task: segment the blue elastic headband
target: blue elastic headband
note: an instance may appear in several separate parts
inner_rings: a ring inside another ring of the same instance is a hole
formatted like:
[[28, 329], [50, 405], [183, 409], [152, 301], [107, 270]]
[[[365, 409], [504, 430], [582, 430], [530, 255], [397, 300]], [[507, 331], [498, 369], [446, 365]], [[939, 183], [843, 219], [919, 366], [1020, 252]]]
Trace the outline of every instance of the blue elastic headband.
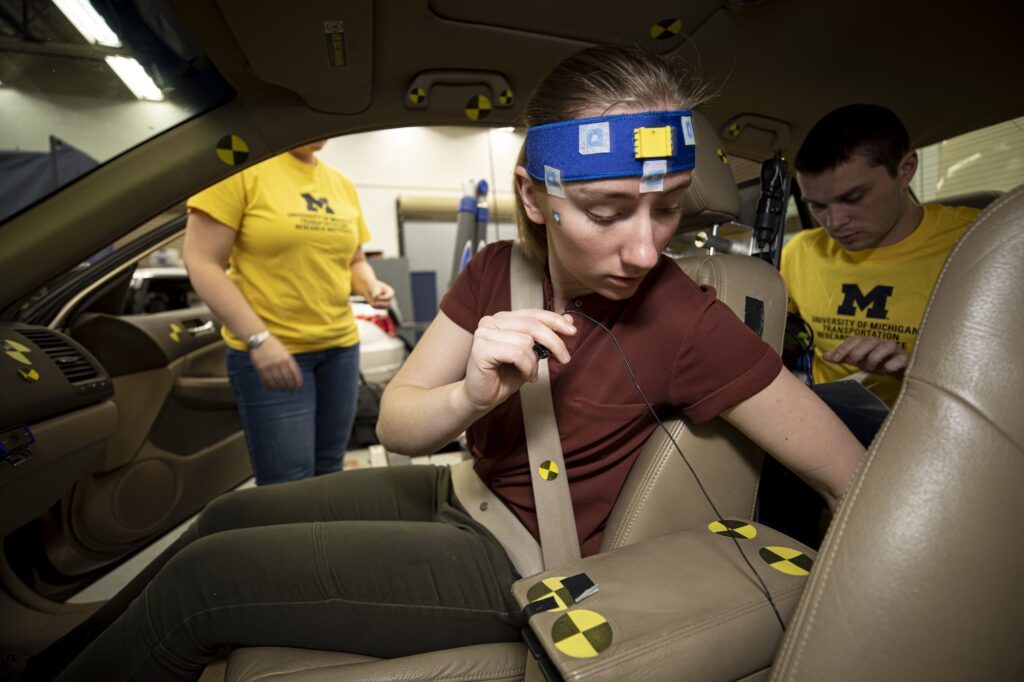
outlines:
[[695, 165], [695, 143], [690, 110], [677, 110], [619, 115], [564, 121], [528, 127], [526, 141], [527, 170], [533, 178], [551, 183], [552, 170], [556, 171], [559, 182], [566, 182], [623, 177], [649, 177], [653, 168], [663, 174], [693, 169]]

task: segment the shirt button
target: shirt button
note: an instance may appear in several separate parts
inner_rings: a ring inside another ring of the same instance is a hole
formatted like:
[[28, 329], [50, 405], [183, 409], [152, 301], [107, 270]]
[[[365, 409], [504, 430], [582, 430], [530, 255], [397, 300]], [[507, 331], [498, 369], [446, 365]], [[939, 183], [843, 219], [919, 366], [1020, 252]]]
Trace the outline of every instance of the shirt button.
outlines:
[[577, 308], [582, 308], [583, 304], [582, 300], [578, 299], [574, 299], [573, 301], [573, 305]]

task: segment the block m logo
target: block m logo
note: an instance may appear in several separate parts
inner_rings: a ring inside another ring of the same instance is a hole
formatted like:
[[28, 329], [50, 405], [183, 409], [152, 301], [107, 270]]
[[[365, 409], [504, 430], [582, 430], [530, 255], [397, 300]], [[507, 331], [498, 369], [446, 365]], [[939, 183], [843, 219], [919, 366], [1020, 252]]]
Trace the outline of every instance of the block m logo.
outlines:
[[302, 196], [306, 203], [307, 210], [311, 212], [316, 212], [322, 208], [326, 214], [334, 214], [334, 212], [329, 205], [328, 201], [325, 197], [317, 198], [308, 193], [303, 193]]
[[856, 308], [866, 311], [866, 317], [876, 319], [887, 319], [888, 313], [886, 308], [887, 298], [893, 294], [893, 286], [876, 285], [866, 296], [856, 284], [843, 284], [842, 289], [844, 296], [843, 302], [837, 309], [838, 315], [853, 316], [856, 312]]

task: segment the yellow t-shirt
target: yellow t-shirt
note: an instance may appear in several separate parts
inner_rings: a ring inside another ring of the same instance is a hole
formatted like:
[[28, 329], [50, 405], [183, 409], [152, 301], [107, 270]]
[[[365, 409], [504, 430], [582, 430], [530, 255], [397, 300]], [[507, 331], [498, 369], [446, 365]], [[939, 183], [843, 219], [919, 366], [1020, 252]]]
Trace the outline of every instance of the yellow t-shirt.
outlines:
[[[240, 172], [189, 198], [188, 207], [200, 210], [238, 232], [229, 263], [228, 275], [269, 329], [292, 354], [353, 345], [360, 339], [349, 302], [351, 287], [350, 263], [357, 248], [370, 238], [353, 183], [342, 174], [319, 160], [314, 166], [301, 161], [287, 152]], [[223, 325], [222, 334], [229, 347], [245, 351], [247, 345]]]
[[[858, 251], [847, 251], [821, 227], [797, 233], [782, 252], [781, 271], [789, 292], [789, 309], [807, 321], [814, 333], [813, 379], [817, 383], [840, 379], [859, 371], [855, 366], [828, 363], [821, 357], [852, 335], [869, 336], [894, 341], [909, 352], [913, 350], [924, 311], [941, 269], [954, 245], [980, 211], [972, 208], [926, 205], [921, 223], [907, 238], [893, 245]], [[891, 407], [895, 399], [901, 382], [897, 378], [871, 375], [864, 384]]]

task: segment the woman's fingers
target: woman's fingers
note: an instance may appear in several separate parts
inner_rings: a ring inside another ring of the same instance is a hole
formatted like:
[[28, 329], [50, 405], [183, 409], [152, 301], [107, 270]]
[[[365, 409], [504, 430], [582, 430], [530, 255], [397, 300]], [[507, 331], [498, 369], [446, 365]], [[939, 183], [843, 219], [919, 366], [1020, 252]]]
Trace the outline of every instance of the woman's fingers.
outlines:
[[574, 335], [577, 330], [571, 321], [564, 316], [550, 311], [532, 309], [526, 310], [500, 313], [480, 319], [480, 327], [528, 335], [531, 339], [528, 345], [532, 348], [534, 342], [545, 346], [561, 363], [569, 363], [570, 355], [562, 337]]
[[293, 390], [299, 388], [302, 384], [302, 376], [296, 360], [276, 337], [271, 336], [259, 347], [251, 351], [250, 357], [260, 376], [262, 382], [268, 388], [276, 390]]

